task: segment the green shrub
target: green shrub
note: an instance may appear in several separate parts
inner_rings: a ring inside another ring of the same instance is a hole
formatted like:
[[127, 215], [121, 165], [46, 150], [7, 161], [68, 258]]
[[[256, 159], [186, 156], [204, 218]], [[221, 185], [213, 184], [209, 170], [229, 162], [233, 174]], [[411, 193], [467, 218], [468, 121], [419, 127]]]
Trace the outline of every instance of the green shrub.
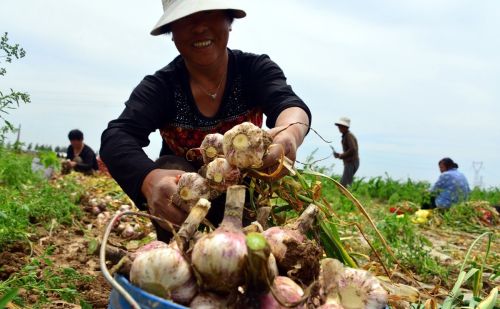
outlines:
[[70, 224], [74, 216], [81, 213], [80, 207], [75, 205], [82, 193], [76, 183], [62, 179], [51, 183], [31, 171], [31, 156], [16, 153], [0, 147], [0, 178], [2, 182], [0, 186], [0, 252], [6, 244], [21, 240], [26, 240], [29, 233], [33, 232], [35, 227], [41, 225], [49, 228], [53, 219], [59, 224]]

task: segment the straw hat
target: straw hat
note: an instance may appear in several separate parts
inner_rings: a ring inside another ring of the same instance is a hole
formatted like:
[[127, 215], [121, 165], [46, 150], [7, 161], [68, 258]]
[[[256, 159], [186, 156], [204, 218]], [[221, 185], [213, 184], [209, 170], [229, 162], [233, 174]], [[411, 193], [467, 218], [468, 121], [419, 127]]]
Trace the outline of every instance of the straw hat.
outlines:
[[159, 35], [165, 33], [164, 26], [172, 22], [187, 16], [201, 11], [214, 10], [233, 10], [233, 16], [236, 18], [242, 18], [246, 16], [245, 11], [240, 6], [238, 0], [162, 0], [164, 13], [156, 24], [151, 32], [151, 35]]
[[334, 124], [338, 126], [339, 125], [347, 127], [350, 127], [350, 119], [347, 117], [342, 117]]

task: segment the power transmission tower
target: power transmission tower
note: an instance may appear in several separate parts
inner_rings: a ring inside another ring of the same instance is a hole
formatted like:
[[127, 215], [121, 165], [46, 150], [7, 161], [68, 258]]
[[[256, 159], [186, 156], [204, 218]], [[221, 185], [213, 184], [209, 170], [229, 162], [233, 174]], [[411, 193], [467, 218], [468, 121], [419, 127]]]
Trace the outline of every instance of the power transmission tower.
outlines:
[[483, 185], [483, 178], [481, 174], [480, 176], [480, 171], [484, 168], [483, 163], [482, 161], [473, 161], [472, 164], [472, 166], [474, 170], [474, 187], [476, 187], [481, 188]]

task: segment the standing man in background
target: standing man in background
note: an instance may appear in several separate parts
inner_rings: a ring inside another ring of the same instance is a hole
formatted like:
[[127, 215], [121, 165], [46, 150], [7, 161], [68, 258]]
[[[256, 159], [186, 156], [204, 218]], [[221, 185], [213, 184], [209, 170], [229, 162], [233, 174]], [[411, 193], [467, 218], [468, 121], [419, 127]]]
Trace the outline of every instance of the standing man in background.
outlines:
[[334, 152], [334, 157], [343, 160], [344, 165], [344, 169], [341, 181], [342, 186], [348, 186], [352, 184], [354, 175], [359, 168], [359, 164], [358, 145], [356, 137], [349, 131], [350, 123], [350, 119], [346, 117], [341, 117], [338, 122], [334, 123], [342, 134], [342, 141], [343, 153]]

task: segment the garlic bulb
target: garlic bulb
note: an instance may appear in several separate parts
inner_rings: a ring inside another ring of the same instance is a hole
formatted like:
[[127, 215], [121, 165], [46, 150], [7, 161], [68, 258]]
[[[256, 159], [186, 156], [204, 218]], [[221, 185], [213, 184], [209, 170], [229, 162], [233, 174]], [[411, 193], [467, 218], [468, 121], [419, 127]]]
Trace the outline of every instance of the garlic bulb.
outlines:
[[260, 168], [263, 164], [263, 158], [267, 149], [271, 143], [272, 139], [267, 132], [250, 122], [245, 122], [235, 126], [224, 134], [223, 143], [223, 151], [226, 158], [230, 164], [238, 167], [239, 168]]
[[321, 260], [321, 268], [320, 279], [321, 291], [324, 301], [324, 305], [320, 307], [322, 309], [342, 307], [346, 309], [380, 309], [385, 307], [387, 303], [387, 293], [383, 288], [378, 280], [370, 273], [361, 269], [355, 269], [346, 267], [337, 260], [329, 258]]
[[196, 202], [201, 198], [209, 199], [210, 195], [210, 189], [207, 180], [197, 173], [190, 172], [182, 174], [178, 182], [178, 194], [182, 200], [187, 201], [192, 201]]
[[212, 161], [220, 155], [223, 155], [223, 135], [218, 133], [212, 134], [207, 134], [201, 144], [201, 146], [203, 161], [206, 164]]
[[238, 168], [234, 166], [231, 166], [225, 158], [217, 158], [207, 164], [205, 171], [206, 175], [205, 176], [209, 181], [209, 185], [218, 191], [225, 192], [227, 188], [233, 185], [237, 185], [240, 179], [240, 172]]

